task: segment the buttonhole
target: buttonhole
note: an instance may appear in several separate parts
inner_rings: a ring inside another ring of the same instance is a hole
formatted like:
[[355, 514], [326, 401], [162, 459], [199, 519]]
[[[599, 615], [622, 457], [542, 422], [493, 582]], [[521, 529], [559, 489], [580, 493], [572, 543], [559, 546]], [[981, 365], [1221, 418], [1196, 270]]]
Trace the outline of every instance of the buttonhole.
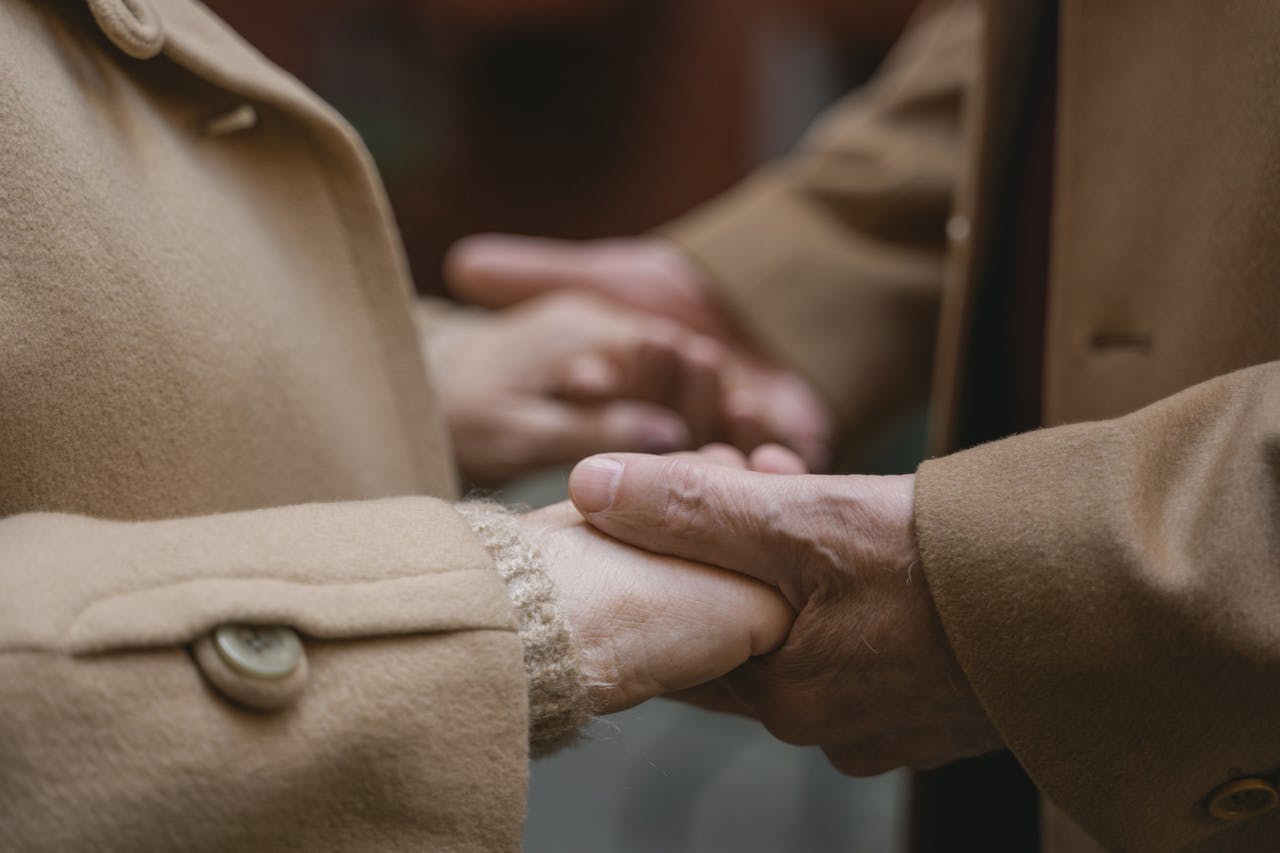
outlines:
[[1145, 352], [1150, 350], [1152, 346], [1152, 339], [1150, 335], [1141, 333], [1109, 332], [1096, 332], [1090, 338], [1090, 348], [1097, 350], [1127, 350]]

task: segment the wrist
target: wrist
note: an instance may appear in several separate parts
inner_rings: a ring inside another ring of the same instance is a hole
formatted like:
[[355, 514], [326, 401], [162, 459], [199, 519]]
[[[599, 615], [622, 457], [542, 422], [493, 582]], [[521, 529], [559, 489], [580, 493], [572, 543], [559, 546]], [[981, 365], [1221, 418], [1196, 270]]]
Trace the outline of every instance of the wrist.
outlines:
[[572, 742], [590, 717], [592, 707], [582, 666], [579, 646], [558, 604], [555, 585], [541, 552], [516, 514], [498, 504], [485, 502], [465, 502], [456, 507], [467, 521], [493, 559], [497, 570], [504, 581], [515, 612], [528, 682], [530, 750], [534, 757], [547, 754]]

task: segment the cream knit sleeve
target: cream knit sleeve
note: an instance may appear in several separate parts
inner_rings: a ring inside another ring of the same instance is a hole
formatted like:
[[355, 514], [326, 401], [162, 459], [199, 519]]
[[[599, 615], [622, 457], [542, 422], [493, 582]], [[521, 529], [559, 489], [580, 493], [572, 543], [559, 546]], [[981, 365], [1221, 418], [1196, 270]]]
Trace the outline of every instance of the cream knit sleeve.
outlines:
[[548, 754], [572, 742], [590, 716], [591, 704], [580, 664], [579, 648], [556, 603], [556, 591], [538, 548], [527, 538], [514, 513], [499, 504], [479, 501], [457, 503], [456, 508], [473, 529], [493, 559], [516, 611], [528, 680], [530, 750], [533, 758]]

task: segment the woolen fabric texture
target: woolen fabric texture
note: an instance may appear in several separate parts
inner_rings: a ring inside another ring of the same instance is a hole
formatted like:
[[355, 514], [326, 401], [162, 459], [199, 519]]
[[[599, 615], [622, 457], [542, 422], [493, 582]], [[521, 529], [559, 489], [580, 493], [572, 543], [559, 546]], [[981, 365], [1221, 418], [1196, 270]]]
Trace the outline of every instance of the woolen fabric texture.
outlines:
[[493, 559], [515, 609], [528, 681], [529, 727], [531, 753], [535, 758], [570, 744], [590, 717], [591, 703], [582, 672], [578, 644], [557, 606], [555, 585], [547, 573], [542, 553], [524, 532], [513, 510], [492, 502], [470, 501], [457, 506], [458, 512], [467, 520]]
[[[490, 554], [458, 512], [451, 455], [413, 320], [410, 282], [388, 206], [365, 148], [337, 115], [191, 0], [1, 1], [0, 6], [0, 593], [0, 849], [30, 851], [518, 850], [520, 844], [528, 757], [527, 683], [513, 609]], [[216, 669], [216, 659], [191, 650], [228, 622], [287, 626], [302, 637], [306, 667], [279, 685]]]

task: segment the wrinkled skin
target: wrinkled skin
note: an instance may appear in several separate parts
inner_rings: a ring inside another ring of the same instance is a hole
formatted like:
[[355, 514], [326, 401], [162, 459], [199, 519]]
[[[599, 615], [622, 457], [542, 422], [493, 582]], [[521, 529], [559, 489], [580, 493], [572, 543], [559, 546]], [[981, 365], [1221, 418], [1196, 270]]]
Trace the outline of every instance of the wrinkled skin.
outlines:
[[781, 644], [793, 619], [792, 611], [776, 590], [743, 576], [709, 566], [643, 552], [609, 538], [584, 523], [576, 510], [567, 502], [524, 515], [521, 520], [528, 534], [537, 542], [557, 591], [558, 606], [581, 650], [583, 675], [592, 688], [594, 706], [602, 713], [618, 712], [647, 700], [707, 682], [736, 669], [754, 656], [768, 653]]
[[772, 654], [750, 662], [712, 686], [700, 688], [685, 697], [709, 707], [748, 714], [761, 720], [776, 737], [793, 744], [820, 745], [837, 769], [853, 775], [873, 775], [900, 766], [926, 768], [1000, 748], [1001, 742], [953, 655], [932, 600], [916, 547], [913, 526], [913, 477], [779, 475], [731, 469], [698, 459], [615, 454], [581, 462], [569, 483], [574, 503], [595, 528], [633, 546], [735, 570], [778, 589], [796, 612], [795, 623], [784, 643]]

